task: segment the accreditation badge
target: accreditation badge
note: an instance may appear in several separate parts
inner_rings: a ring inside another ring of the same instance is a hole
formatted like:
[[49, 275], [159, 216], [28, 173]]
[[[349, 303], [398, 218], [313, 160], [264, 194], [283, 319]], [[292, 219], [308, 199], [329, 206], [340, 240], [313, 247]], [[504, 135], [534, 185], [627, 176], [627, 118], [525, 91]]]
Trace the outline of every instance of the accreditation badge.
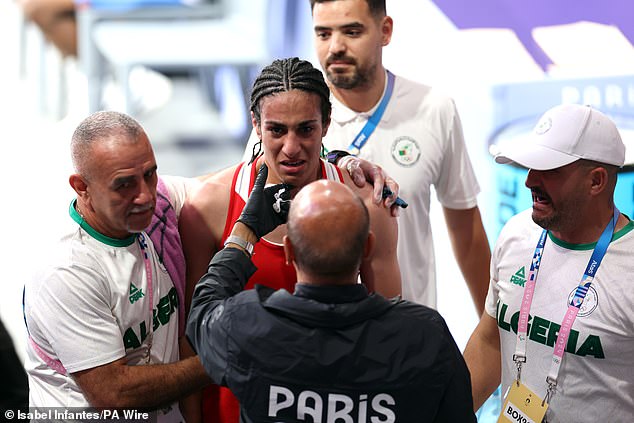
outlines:
[[499, 417], [497, 423], [515, 423], [519, 422], [526, 423], [541, 423], [545, 415], [548, 405], [541, 398], [522, 383], [518, 384], [515, 380], [511, 385], [510, 390], [504, 403]]

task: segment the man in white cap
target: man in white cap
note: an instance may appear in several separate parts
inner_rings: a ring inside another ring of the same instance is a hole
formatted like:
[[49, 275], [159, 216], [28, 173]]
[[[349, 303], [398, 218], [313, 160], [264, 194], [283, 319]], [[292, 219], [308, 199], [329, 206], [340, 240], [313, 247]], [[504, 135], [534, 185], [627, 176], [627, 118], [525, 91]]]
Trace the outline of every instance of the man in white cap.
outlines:
[[471, 372], [475, 410], [502, 381], [502, 392], [506, 393], [502, 407], [502, 421], [541, 421], [545, 413], [547, 422], [630, 422], [634, 413], [634, 369], [631, 362], [634, 352], [634, 289], [633, 276], [634, 224], [616, 208], [613, 198], [619, 168], [624, 164], [625, 148], [615, 124], [607, 117], [591, 107], [578, 105], [560, 105], [546, 112], [539, 121], [530, 139], [522, 144], [507, 145], [495, 158], [498, 163], [515, 163], [529, 169], [525, 185], [532, 191], [533, 207], [510, 219], [501, 232], [492, 256], [490, 285], [484, 313], [465, 350], [465, 357]]

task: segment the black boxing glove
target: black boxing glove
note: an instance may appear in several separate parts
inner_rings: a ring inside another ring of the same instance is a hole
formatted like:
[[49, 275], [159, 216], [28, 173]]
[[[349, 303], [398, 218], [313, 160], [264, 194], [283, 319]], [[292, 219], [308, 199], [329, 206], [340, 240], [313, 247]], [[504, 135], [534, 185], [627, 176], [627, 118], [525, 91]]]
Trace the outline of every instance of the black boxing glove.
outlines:
[[284, 183], [271, 186], [265, 187], [268, 171], [266, 164], [262, 164], [255, 181], [253, 188], [238, 221], [246, 225], [251, 229], [258, 239], [272, 231], [279, 225], [286, 223], [290, 206], [290, 198], [292, 186]]

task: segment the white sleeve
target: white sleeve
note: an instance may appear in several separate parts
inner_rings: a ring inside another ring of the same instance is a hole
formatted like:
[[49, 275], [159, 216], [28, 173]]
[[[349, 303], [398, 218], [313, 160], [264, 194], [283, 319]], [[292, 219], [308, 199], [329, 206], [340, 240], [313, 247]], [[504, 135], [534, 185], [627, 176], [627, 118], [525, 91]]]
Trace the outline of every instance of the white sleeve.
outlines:
[[499, 297], [499, 286], [498, 288], [499, 275], [497, 263], [499, 259], [500, 248], [496, 246], [493, 251], [490, 264], [490, 280], [488, 292], [485, 301], [485, 312], [495, 319], [497, 316], [497, 305]]
[[480, 190], [466, 147], [461, 122], [453, 100], [449, 100], [446, 112], [450, 120], [447, 125], [447, 133], [443, 134], [446, 142], [442, 164], [439, 176], [434, 185], [439, 202], [446, 207], [454, 209], [468, 209], [477, 206], [477, 195]]
[[109, 287], [99, 271], [85, 266], [74, 265], [66, 268], [53, 268], [37, 286], [37, 292], [27, 291], [25, 301], [28, 305], [26, 317], [30, 335], [36, 343], [53, 358], [59, 359], [69, 373], [88, 369], [112, 362], [125, 356], [125, 349], [120, 329], [111, 309]]
[[185, 202], [194, 190], [203, 183], [197, 178], [192, 178], [168, 175], [161, 175], [161, 178], [165, 184], [169, 192], [170, 200], [178, 218]]

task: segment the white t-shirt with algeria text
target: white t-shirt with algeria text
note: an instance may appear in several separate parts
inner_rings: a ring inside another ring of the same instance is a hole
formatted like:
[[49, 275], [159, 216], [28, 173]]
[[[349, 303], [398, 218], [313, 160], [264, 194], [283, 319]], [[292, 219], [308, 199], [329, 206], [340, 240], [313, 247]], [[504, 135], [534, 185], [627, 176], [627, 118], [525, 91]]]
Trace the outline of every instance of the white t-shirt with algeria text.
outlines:
[[[25, 317], [31, 338], [50, 359], [60, 361], [67, 371], [66, 375], [52, 369], [29, 342], [25, 366], [29, 377], [30, 407], [88, 407], [89, 403], [73, 378], [72, 373], [107, 364], [124, 357], [129, 365], [138, 365], [175, 362], [179, 359], [178, 344], [178, 296], [169, 274], [160, 262], [150, 239], [145, 233], [140, 234], [147, 245], [148, 261], [152, 282], [151, 290], [139, 235], [122, 240], [105, 237], [87, 225], [74, 209], [74, 201], [69, 208], [61, 237], [47, 248], [34, 275], [25, 285]], [[187, 184], [182, 178], [165, 181], [178, 214], [186, 195]], [[168, 421], [181, 420], [179, 407], [175, 404], [164, 411]]]
[[[634, 223], [630, 221], [626, 227], [615, 233], [573, 325], [561, 366], [556, 390], [547, 413], [548, 421], [554, 423], [587, 422], [631, 422], [634, 417], [634, 367], [632, 363], [634, 355], [634, 270]], [[545, 380], [550, 369], [554, 344], [569, 302], [587, 265], [595, 244], [572, 245], [549, 236], [546, 241], [530, 312], [526, 362], [522, 368], [522, 380], [530, 389], [543, 398], [547, 387]], [[516, 376], [516, 368], [512, 359], [516, 345], [516, 335], [520, 305], [533, 254], [542, 229], [532, 221], [530, 209], [511, 218], [503, 228], [493, 252], [491, 267], [491, 281], [486, 303], [486, 312], [497, 320], [501, 343], [502, 371], [502, 393], [506, 391]]]

